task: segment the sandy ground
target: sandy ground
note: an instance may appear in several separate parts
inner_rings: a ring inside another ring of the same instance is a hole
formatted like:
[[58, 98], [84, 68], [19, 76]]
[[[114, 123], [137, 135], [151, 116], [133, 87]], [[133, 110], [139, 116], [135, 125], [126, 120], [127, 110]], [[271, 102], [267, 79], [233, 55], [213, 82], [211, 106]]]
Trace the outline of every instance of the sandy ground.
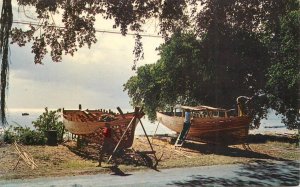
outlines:
[[[226, 147], [206, 144], [193, 141], [187, 141], [182, 148], [175, 148], [172, 144], [175, 140], [168, 137], [150, 138], [158, 160], [158, 164], [155, 168], [157, 162], [153, 154], [144, 154], [143, 151], [151, 151], [150, 147], [145, 137], [136, 137], [132, 148], [118, 153], [112, 163], [108, 164], [103, 162], [102, 167], [98, 167], [98, 151], [95, 145], [90, 144], [81, 148], [77, 148], [75, 141], [69, 141], [57, 146], [23, 146], [23, 149], [33, 157], [34, 161], [38, 167], [32, 170], [22, 159], [18, 164], [19, 157], [13, 145], [4, 144], [0, 145], [0, 180], [24, 178], [33, 178], [49, 176], [67, 176], [87, 174], [110, 173], [114, 169], [113, 165], [117, 164], [120, 172], [132, 171], [150, 169], [159, 169], [181, 167], [203, 166], [248, 163], [257, 160], [272, 160], [287, 161], [300, 160], [300, 154], [299, 145], [296, 144], [299, 140], [288, 137], [282, 137], [271, 135], [249, 135], [250, 149], [246, 149], [240, 145], [230, 146]], [[109, 155], [105, 155], [104, 160], [106, 162]]]

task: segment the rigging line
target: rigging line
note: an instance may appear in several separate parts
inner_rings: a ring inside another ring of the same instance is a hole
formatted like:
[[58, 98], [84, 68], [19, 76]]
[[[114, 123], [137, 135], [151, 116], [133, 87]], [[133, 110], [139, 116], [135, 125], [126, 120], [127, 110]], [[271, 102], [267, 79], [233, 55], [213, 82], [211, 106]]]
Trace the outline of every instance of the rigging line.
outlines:
[[[14, 20], [13, 23], [26, 25], [43, 26], [42, 24], [36, 23], [26, 22], [22, 21], [18, 21]], [[99, 29], [95, 29], [96, 32], [104, 33], [113, 34], [122, 34], [121, 32], [117, 31], [103, 30]], [[140, 36], [144, 37], [161, 38], [162, 38], [161, 36], [148, 34], [139, 34]], [[53, 25], [47, 25], [47, 27], [66, 28], [65, 27]], [[135, 36], [138, 34], [133, 33], [126, 33], [126, 35], [130, 35]]]

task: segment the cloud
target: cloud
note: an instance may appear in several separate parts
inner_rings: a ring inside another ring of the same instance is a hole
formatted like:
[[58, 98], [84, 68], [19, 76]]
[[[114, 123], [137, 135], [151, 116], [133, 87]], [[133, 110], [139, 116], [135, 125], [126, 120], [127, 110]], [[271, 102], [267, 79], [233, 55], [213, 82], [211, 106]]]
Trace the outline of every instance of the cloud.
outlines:
[[[98, 42], [89, 49], [87, 47], [80, 49], [73, 57], [69, 56], [64, 56], [62, 62], [57, 63], [51, 62], [50, 58], [46, 57], [44, 65], [34, 64], [30, 47], [28, 46], [21, 48], [15, 45], [11, 45], [11, 61], [8, 102], [8, 107], [13, 108], [42, 108], [46, 106], [50, 108], [57, 108], [61, 107], [70, 108], [77, 108], [79, 103], [85, 108], [114, 108], [117, 106], [124, 108], [129, 108], [129, 99], [126, 93], [123, 92], [123, 85], [135, 72], [131, 70], [133, 63], [133, 57], [132, 53], [134, 42], [133, 36], [128, 36], [124, 37], [120, 35], [98, 34]], [[155, 49], [162, 40], [155, 38], [144, 38], [145, 60], [137, 64], [154, 63], [158, 58], [157, 53]]]
[[[132, 71], [133, 59], [134, 37], [129, 35], [125, 37], [117, 34], [110, 34], [97, 32], [98, 43], [92, 45], [91, 49], [84, 47], [79, 49], [74, 56], [63, 56], [62, 62], [56, 63], [52, 62], [50, 56], [45, 56], [44, 65], [34, 64], [34, 57], [31, 51], [31, 45], [29, 44], [21, 48], [16, 45], [10, 45], [11, 58], [7, 104], [8, 108], [45, 108], [43, 107], [56, 108], [62, 107], [69, 108], [77, 108], [79, 103], [83, 105], [83, 108], [114, 108], [119, 105], [122, 108], [130, 108], [128, 95], [123, 92], [123, 84], [136, 73]], [[139, 66], [149, 63], [154, 63], [158, 58], [156, 48], [162, 43], [162, 39], [158, 38], [149, 38], [145, 37], [142, 39], [144, 46], [145, 59], [137, 64]], [[34, 17], [36, 16], [34, 8], [26, 7], [20, 7], [13, 1], [14, 20], [37, 22], [36, 20], [25, 17], [24, 10], [27, 16]], [[112, 30], [113, 21], [96, 17], [95, 26], [96, 30]], [[61, 17], [55, 14], [54, 18], [57, 25], [61, 25]], [[153, 27], [147, 25], [145, 30], [153, 34]], [[18, 24], [13, 25], [21, 28], [26, 28], [29, 26]]]

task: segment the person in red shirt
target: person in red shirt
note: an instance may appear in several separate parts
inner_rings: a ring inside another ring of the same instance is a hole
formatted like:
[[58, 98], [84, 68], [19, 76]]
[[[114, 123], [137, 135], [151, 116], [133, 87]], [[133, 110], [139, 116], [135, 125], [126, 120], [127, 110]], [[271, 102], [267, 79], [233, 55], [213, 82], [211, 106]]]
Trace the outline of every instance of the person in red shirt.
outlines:
[[111, 144], [112, 130], [109, 125], [110, 124], [105, 124], [105, 126], [102, 130], [103, 136], [103, 141], [102, 148], [100, 154], [99, 161], [99, 165], [97, 166], [101, 166], [101, 164], [103, 157], [104, 152], [109, 153], [113, 150], [113, 146], [112, 148]]

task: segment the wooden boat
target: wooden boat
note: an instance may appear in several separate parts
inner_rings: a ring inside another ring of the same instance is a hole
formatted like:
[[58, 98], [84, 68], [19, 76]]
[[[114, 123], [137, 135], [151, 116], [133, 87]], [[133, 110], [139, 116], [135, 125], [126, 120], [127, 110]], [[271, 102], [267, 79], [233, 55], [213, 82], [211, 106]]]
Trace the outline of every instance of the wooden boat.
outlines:
[[239, 116], [229, 116], [228, 114], [229, 110], [218, 108], [211, 107], [202, 105], [202, 106], [193, 107], [185, 106], [181, 106], [181, 111], [177, 112], [168, 112], [157, 112], [157, 118], [159, 122], [171, 130], [177, 133], [181, 133], [183, 129], [184, 119], [184, 110], [190, 110], [192, 118], [191, 121], [191, 125], [187, 137], [189, 139], [196, 139], [206, 143], [221, 144], [231, 145], [236, 144], [245, 143], [249, 130], [249, 125], [251, 120], [247, 115], [243, 115], [241, 111]]
[[141, 118], [144, 114], [136, 109], [136, 111], [132, 113], [128, 113], [124, 114], [122, 113], [118, 114], [102, 110], [63, 110], [63, 122], [66, 130], [67, 130], [73, 134], [78, 135], [82, 137], [90, 142], [97, 143], [103, 145], [105, 141], [107, 151], [111, 152], [116, 145], [127, 128], [129, 124], [132, 120], [132, 124], [126, 132], [126, 133], [119, 146], [120, 149], [123, 149], [131, 147], [133, 143], [135, 129], [138, 122], [138, 118]]

